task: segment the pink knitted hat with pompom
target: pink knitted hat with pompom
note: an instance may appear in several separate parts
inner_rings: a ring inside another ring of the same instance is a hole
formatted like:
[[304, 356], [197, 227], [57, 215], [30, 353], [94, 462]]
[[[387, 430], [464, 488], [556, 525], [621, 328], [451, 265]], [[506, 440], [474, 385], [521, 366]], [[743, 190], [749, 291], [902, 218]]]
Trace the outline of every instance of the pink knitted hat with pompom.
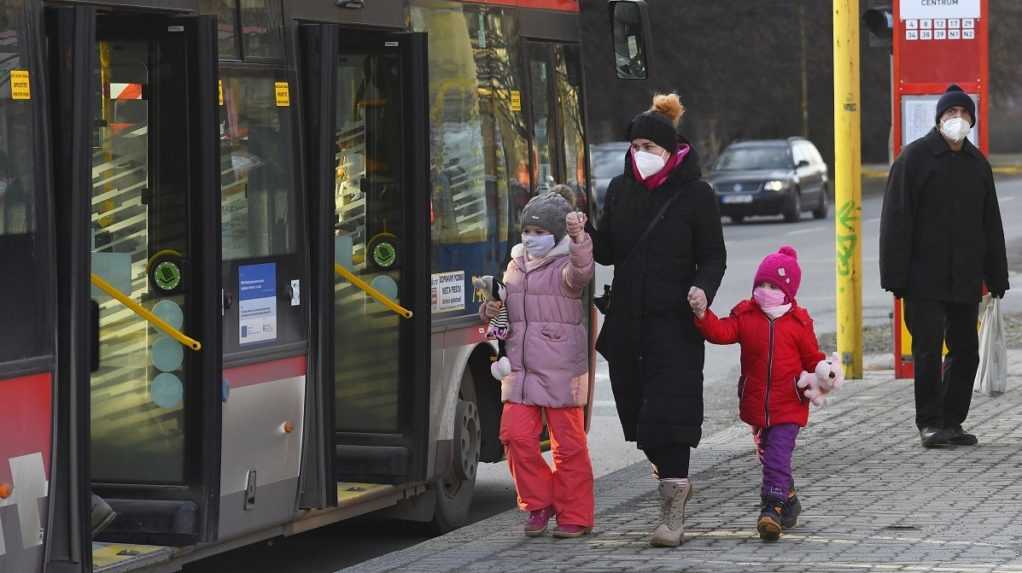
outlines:
[[798, 253], [793, 247], [785, 245], [776, 252], [767, 256], [760, 265], [755, 276], [753, 288], [763, 283], [769, 283], [784, 292], [788, 303], [795, 301], [800, 285], [802, 272], [798, 262]]

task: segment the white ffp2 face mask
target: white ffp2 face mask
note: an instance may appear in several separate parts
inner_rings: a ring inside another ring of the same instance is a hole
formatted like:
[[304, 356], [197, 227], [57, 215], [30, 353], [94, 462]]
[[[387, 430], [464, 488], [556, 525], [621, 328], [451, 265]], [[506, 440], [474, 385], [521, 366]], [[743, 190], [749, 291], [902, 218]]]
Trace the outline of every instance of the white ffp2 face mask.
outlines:
[[970, 123], [962, 118], [951, 118], [941, 123], [941, 133], [946, 137], [957, 143], [963, 141], [968, 135], [971, 130]]
[[645, 151], [635, 151], [633, 154], [633, 160], [641, 176], [646, 179], [662, 170], [667, 163], [661, 156]]

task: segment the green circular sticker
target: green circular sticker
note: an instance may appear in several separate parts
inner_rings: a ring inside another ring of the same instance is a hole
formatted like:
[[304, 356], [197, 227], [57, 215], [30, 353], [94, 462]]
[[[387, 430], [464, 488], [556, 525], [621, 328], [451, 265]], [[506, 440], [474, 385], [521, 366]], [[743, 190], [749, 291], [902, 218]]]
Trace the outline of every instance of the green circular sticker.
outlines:
[[396, 262], [397, 254], [396, 248], [389, 242], [384, 241], [376, 245], [373, 249], [372, 253], [373, 259], [377, 266], [384, 268], [389, 268]]
[[181, 268], [176, 262], [170, 261], [162, 261], [155, 266], [153, 273], [153, 279], [157, 287], [165, 291], [171, 291], [177, 288], [181, 284], [182, 274]]

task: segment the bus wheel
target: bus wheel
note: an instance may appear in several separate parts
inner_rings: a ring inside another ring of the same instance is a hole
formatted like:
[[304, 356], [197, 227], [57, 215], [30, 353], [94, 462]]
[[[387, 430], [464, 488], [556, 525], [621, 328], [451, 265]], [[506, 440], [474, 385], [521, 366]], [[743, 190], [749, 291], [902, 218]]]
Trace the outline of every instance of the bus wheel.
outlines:
[[[480, 445], [481, 441], [479, 411], [473, 392], [469, 390], [461, 395], [456, 408], [453, 442], [453, 453], [451, 466], [446, 474], [435, 483], [436, 502], [434, 516], [429, 528], [436, 534], [441, 534], [455, 529], [465, 524], [468, 518], [473, 494], [479, 460]], [[472, 387], [470, 379], [468, 386]]]

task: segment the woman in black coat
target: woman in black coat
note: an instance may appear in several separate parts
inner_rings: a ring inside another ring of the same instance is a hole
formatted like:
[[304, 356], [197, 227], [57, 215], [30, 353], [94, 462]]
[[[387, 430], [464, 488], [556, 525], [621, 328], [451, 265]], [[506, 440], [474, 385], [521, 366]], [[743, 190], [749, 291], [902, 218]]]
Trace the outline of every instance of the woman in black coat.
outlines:
[[[624, 173], [611, 181], [597, 229], [590, 229], [596, 262], [614, 266], [613, 299], [596, 347], [609, 362], [611, 382], [625, 439], [637, 442], [652, 464], [659, 484], [662, 506], [661, 522], [650, 540], [654, 546], [677, 546], [683, 538], [685, 504], [693, 491], [688, 479], [690, 449], [700, 443], [703, 409], [704, 340], [696, 328], [687, 298], [694, 289], [701, 289], [712, 301], [725, 271], [726, 254], [716, 197], [711, 187], [702, 180], [698, 156], [690, 144], [678, 135], [676, 127], [684, 111], [677, 94], [655, 96], [653, 108], [636, 116], [628, 128], [631, 147], [626, 157]], [[658, 220], [640, 244], [640, 239], [658, 216]]]

